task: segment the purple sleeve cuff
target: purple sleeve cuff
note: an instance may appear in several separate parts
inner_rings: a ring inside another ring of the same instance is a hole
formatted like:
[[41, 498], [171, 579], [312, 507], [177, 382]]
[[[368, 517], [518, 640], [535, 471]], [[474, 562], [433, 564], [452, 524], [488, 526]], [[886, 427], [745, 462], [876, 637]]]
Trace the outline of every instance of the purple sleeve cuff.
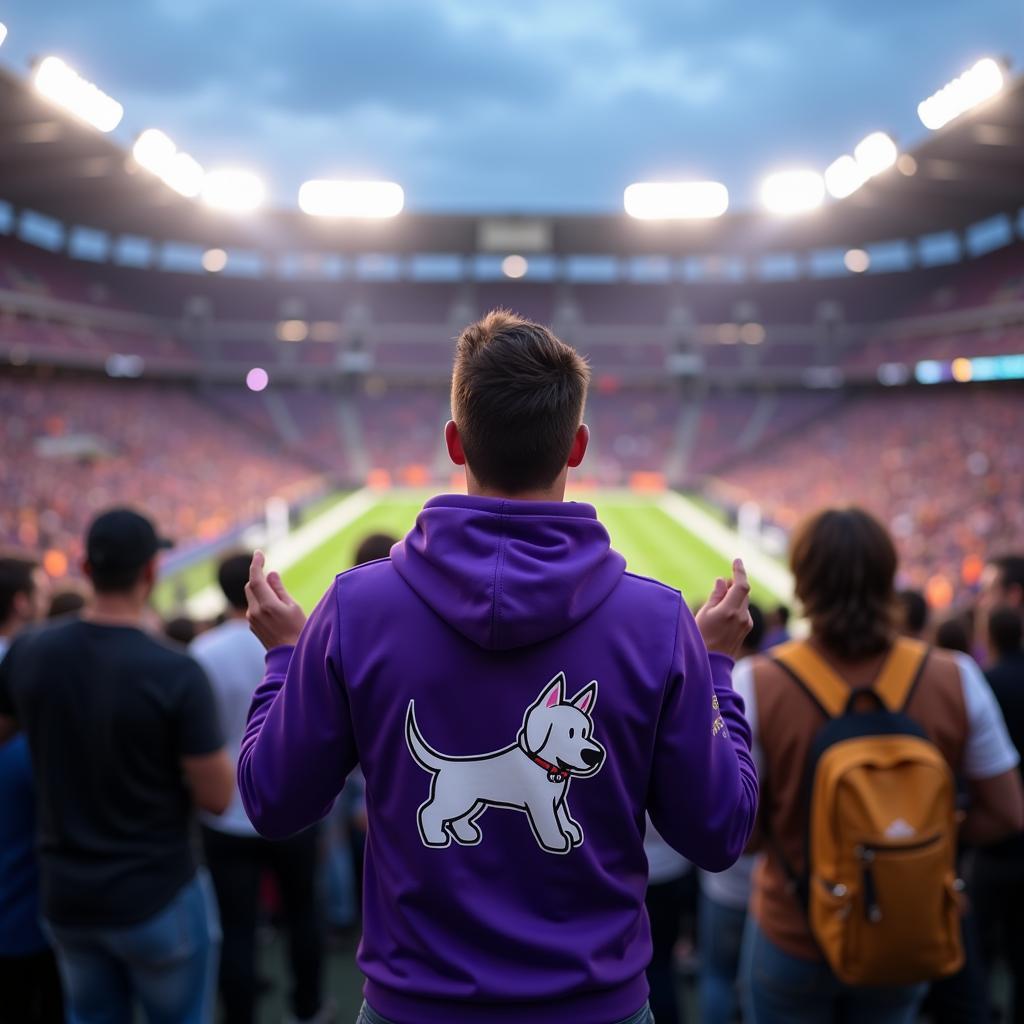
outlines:
[[713, 686], [717, 687], [731, 687], [731, 675], [734, 664], [734, 660], [727, 655], [717, 652], [709, 652], [708, 656], [712, 674]]
[[278, 676], [286, 676], [294, 649], [294, 645], [280, 645], [267, 650], [265, 657], [266, 672], [265, 677]]

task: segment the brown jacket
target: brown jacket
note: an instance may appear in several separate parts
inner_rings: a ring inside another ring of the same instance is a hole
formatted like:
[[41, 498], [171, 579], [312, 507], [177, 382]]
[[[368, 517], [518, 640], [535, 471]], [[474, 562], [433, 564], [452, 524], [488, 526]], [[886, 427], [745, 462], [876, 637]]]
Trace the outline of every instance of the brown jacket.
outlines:
[[[764, 756], [760, 768], [760, 844], [766, 856], [754, 872], [751, 909], [759, 926], [770, 940], [790, 955], [808, 959], [821, 959], [808, 925], [806, 916], [776, 851], [781, 849], [790, 867], [799, 875], [806, 870], [805, 845], [808, 811], [803, 784], [813, 738], [826, 721], [822, 712], [791, 676], [768, 656], [759, 656], [752, 663], [757, 720], [756, 733]], [[950, 652], [932, 650], [905, 711], [922, 726], [948, 762], [955, 775], [959, 774], [967, 737], [967, 717], [958, 665]], [[815, 644], [815, 648], [850, 686], [866, 686], [875, 679], [886, 655], [881, 655], [864, 662], [843, 663]]]

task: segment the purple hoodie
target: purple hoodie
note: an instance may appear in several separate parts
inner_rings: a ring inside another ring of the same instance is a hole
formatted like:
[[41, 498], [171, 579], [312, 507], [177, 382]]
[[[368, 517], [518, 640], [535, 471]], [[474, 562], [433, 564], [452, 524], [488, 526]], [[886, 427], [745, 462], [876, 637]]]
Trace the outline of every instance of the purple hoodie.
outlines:
[[755, 820], [758, 787], [742, 705], [730, 686], [731, 660], [708, 652], [680, 592], [628, 572], [591, 505], [446, 496], [430, 499], [390, 558], [340, 574], [313, 613], [296, 647], [270, 650], [265, 678], [254, 697], [238, 768], [239, 789], [253, 825], [268, 838], [286, 837], [323, 817], [357, 762], [365, 774], [369, 832], [365, 868], [365, 929], [358, 957], [371, 1007], [398, 1024], [529, 1021], [533, 1024], [612, 1024], [643, 1006], [652, 941], [643, 902], [648, 872], [643, 850], [645, 808], [663, 838], [702, 869], [724, 870], [742, 853]]

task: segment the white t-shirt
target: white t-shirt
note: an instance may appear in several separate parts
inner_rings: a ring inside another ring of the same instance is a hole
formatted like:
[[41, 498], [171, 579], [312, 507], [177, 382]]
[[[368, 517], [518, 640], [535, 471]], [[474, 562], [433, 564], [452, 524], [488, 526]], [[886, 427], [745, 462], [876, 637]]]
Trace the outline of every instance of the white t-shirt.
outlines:
[[678, 853], [661, 837], [648, 816], [646, 823], [646, 831], [644, 841], [644, 849], [648, 862], [648, 871], [649, 883], [653, 885], [664, 883], [685, 876], [692, 866], [688, 860]]
[[[190, 646], [190, 651], [208, 675], [215, 696], [226, 748], [236, 766], [253, 692], [262, 680], [265, 654], [262, 644], [250, 631], [245, 621], [232, 619], [197, 637]], [[246, 814], [237, 789], [228, 808], [222, 815], [200, 812], [201, 821], [212, 829], [236, 835], [253, 836], [257, 834]]]
[[[1010, 738], [1002, 713], [989, 684], [977, 664], [967, 655], [956, 653], [955, 657], [959, 670], [968, 726], [961, 773], [968, 780], [980, 780], [995, 777], [1013, 769], [1019, 764], [1020, 757]], [[763, 763], [763, 754], [757, 731], [758, 720], [752, 667], [749, 659], [736, 664], [733, 673], [733, 688], [744, 699], [746, 716], [751, 727], [753, 737], [752, 754], [759, 769]]]

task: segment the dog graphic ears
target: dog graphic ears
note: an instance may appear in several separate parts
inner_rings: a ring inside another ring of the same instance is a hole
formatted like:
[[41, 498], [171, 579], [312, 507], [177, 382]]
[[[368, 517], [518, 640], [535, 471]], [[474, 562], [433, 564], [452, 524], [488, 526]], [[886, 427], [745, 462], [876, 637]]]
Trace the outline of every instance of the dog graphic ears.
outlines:
[[597, 681], [591, 681], [588, 685], [581, 690], [571, 699], [570, 704], [585, 714], [590, 715], [596, 702], [597, 692]]
[[565, 686], [566, 680], [563, 672], [559, 672], [551, 681], [542, 693], [535, 704], [536, 707], [541, 707], [552, 708], [565, 702]]

